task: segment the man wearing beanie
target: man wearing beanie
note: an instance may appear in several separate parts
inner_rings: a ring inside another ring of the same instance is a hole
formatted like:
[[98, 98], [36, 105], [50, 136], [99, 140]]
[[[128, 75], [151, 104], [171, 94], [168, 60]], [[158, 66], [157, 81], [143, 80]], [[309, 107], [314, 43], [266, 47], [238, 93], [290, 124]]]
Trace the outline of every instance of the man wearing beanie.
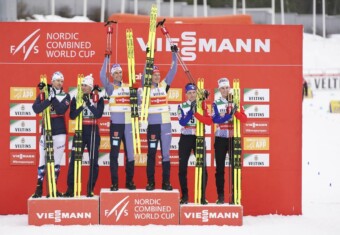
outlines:
[[[82, 145], [81, 150], [83, 154], [85, 146], [88, 150], [89, 154], [90, 166], [90, 170], [89, 177], [87, 185], [87, 197], [91, 197], [94, 195], [93, 191], [97, 180], [99, 168], [98, 162], [98, 158], [100, 141], [99, 129], [96, 120], [97, 119], [101, 118], [104, 110], [104, 100], [101, 96], [98, 100], [98, 95], [93, 93], [93, 82], [94, 80], [91, 74], [85, 77], [84, 77], [81, 83], [81, 89], [83, 93], [83, 105], [77, 109], [77, 101], [76, 97], [72, 97], [70, 108], [70, 119], [74, 120], [78, 115], [83, 115], [82, 124]], [[75, 137], [73, 140], [73, 144], [68, 172], [67, 183], [68, 187], [66, 193], [62, 196], [67, 197], [74, 197], [74, 172], [75, 152], [74, 145]]]
[[[145, 190], [155, 190], [155, 159], [159, 140], [161, 144], [162, 164], [162, 190], [172, 190], [172, 187], [170, 183], [170, 153], [169, 153], [172, 135], [171, 132], [171, 123], [168, 103], [167, 94], [168, 91], [177, 71], [177, 60], [176, 53], [178, 49], [176, 45], [171, 47], [172, 57], [171, 67], [164, 80], [161, 81], [161, 75], [158, 67], [154, 66], [153, 70], [152, 81], [150, 92], [150, 101], [148, 111], [148, 117], [147, 140], [148, 144], [147, 163], [147, 178], [148, 182]], [[142, 77], [142, 83], [144, 86], [144, 74]]]
[[237, 118], [242, 122], [246, 122], [247, 118], [242, 107], [241, 108], [241, 112], [237, 111], [237, 106], [231, 101], [228, 102], [228, 97], [232, 95], [228, 78], [222, 78], [218, 80], [218, 89], [221, 94], [220, 98], [214, 101], [213, 106], [212, 104], [213, 113], [212, 117], [213, 121], [217, 126], [215, 133], [215, 141], [214, 145], [215, 153], [216, 171], [215, 176], [218, 198], [216, 202], [218, 204], [224, 204], [224, 185], [225, 181], [224, 177], [225, 171], [225, 165], [226, 155], [229, 150], [233, 148], [233, 118]]
[[[50, 108], [51, 125], [53, 144], [54, 154], [55, 172], [55, 176], [56, 184], [60, 171], [60, 165], [63, 154], [65, 149], [66, 135], [65, 114], [69, 106], [70, 100], [70, 96], [63, 91], [64, 75], [58, 71], [53, 74], [51, 79], [52, 85], [48, 85], [49, 94], [45, 94], [49, 98], [44, 100], [40, 100], [40, 96], [37, 97], [32, 107], [36, 114], [42, 113], [46, 108]], [[42, 196], [42, 192], [43, 182], [45, 174], [46, 157], [45, 146], [45, 140], [44, 135], [41, 135], [39, 147], [39, 154], [40, 156], [38, 170], [38, 180], [35, 192], [32, 196], [34, 198], [38, 198]], [[43, 122], [42, 127], [42, 133], [44, 133], [45, 126]], [[57, 191], [57, 196], [63, 195]], [[38, 86], [42, 86], [41, 82]]]
[[[123, 141], [126, 160], [125, 162], [126, 182], [125, 187], [130, 190], [135, 190], [136, 187], [133, 181], [134, 173], [134, 155], [133, 146], [131, 116], [130, 95], [129, 84], [123, 83], [122, 78], [123, 74], [121, 66], [118, 64], [113, 64], [110, 71], [110, 75], [107, 75], [106, 70], [108, 64], [110, 60], [110, 54], [106, 53], [104, 61], [100, 73], [100, 79], [109, 97], [110, 123], [110, 142], [111, 146], [110, 155], [110, 162], [111, 182], [112, 184], [110, 190], [115, 191], [119, 190], [118, 183], [118, 159], [121, 141]], [[111, 77], [113, 80], [112, 84], [110, 81]]]
[[[186, 101], [178, 106], [178, 116], [180, 125], [182, 126], [178, 152], [179, 156], [179, 178], [181, 189], [182, 196], [180, 200], [180, 204], [187, 204], [188, 202], [187, 170], [188, 165], [188, 161], [192, 150], [196, 155], [196, 124], [197, 120], [198, 120], [206, 125], [211, 125], [212, 121], [207, 109], [205, 101], [202, 102], [203, 116], [196, 112], [196, 105], [197, 89], [194, 83], [188, 83], [185, 87], [187, 101]], [[201, 187], [205, 192], [205, 188], [207, 181], [207, 172], [205, 168], [205, 185]], [[206, 204], [206, 200], [202, 198], [201, 203]]]

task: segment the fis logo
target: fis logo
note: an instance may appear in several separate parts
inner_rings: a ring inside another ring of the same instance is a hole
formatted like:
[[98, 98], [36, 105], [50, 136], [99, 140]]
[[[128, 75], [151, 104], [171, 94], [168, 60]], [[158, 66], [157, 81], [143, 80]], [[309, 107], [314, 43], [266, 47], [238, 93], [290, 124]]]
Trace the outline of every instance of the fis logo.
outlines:
[[130, 197], [128, 196], [127, 196], [124, 198], [115, 205], [110, 211], [106, 210], [105, 211], [105, 217], [107, 218], [113, 214], [116, 216], [116, 223], [119, 220], [122, 215], [127, 216], [128, 216], [128, 210], [126, 208], [130, 202], [126, 200]]
[[37, 41], [39, 40], [40, 36], [41, 35], [37, 34], [40, 30], [41, 29], [38, 29], [29, 35], [23, 40], [21, 42], [18, 46], [14, 45], [11, 45], [10, 48], [10, 53], [13, 55], [18, 54], [16, 53], [20, 52], [24, 54], [24, 61], [26, 60], [31, 53], [37, 54], [39, 51], [38, 45], [36, 45]]

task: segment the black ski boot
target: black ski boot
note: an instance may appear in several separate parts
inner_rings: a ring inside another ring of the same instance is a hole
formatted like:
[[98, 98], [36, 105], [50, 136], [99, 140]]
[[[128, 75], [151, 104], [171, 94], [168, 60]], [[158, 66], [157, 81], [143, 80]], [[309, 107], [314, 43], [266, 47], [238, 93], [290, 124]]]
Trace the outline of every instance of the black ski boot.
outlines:
[[188, 196], [187, 195], [183, 195], [180, 200], [180, 204], [188, 204]]
[[173, 190], [173, 188], [171, 184], [169, 183], [171, 182], [165, 182], [163, 183], [162, 184], [162, 190], [171, 191]]
[[136, 190], [136, 187], [133, 181], [129, 181], [131, 182], [126, 182], [126, 188], [130, 190]]
[[151, 191], [155, 189], [155, 182], [149, 182], [146, 187], [146, 189], [147, 191]]
[[32, 198], [40, 198], [42, 197], [43, 183], [42, 181], [38, 180], [35, 192], [32, 196]]
[[118, 191], [118, 184], [116, 183], [114, 184], [110, 187], [110, 191]]
[[63, 195], [63, 197], [74, 197], [74, 193], [73, 189], [69, 188], [67, 190]]

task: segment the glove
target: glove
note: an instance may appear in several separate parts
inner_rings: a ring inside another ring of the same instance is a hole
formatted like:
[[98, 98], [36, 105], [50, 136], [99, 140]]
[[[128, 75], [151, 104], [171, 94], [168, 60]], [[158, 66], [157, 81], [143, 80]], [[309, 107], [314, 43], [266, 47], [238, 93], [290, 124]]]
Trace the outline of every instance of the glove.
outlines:
[[41, 82], [36, 86], [41, 90], [44, 90], [42, 89], [46, 86], [45, 83]]
[[208, 99], [208, 98], [210, 94], [211, 93], [207, 90], [204, 90], [204, 98], [207, 99]]
[[177, 53], [178, 51], [178, 49], [177, 44], [176, 46], [175, 44], [171, 46], [171, 51]]
[[235, 104], [230, 113], [231, 116], [233, 116], [237, 110], [238, 108], [239, 107]]
[[110, 57], [112, 55], [112, 51], [108, 49], [105, 50], [105, 55], [106, 57]]
[[83, 100], [86, 105], [86, 106], [90, 106], [91, 104], [89, 97], [89, 95], [87, 94], [83, 94]]
[[191, 104], [191, 106], [190, 110], [194, 113], [196, 112], [196, 108], [197, 104], [195, 99]]
[[148, 47], [146, 47], [146, 53], [147, 55], [150, 51], [150, 48]]
[[98, 90], [96, 91], [101, 92], [101, 87], [100, 89], [99, 85], [94, 85], [93, 90], [92, 88], [92, 92]]
[[51, 103], [52, 101], [55, 97], [56, 96], [56, 92], [54, 88], [51, 87], [50, 90], [48, 99]]

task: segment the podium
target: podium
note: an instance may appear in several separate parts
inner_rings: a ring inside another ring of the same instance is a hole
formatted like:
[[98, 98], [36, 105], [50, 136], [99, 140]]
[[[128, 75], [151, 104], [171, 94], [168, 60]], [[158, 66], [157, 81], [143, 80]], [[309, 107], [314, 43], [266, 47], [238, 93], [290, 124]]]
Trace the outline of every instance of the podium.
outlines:
[[132, 190], [120, 189], [117, 191], [111, 191], [108, 189], [102, 189], [100, 193], [100, 224], [109, 225], [147, 225], [151, 224], [160, 225], [179, 225], [179, 190], [167, 191], [157, 189], [152, 191], [147, 191], [143, 189]]
[[180, 212], [180, 224], [183, 225], [226, 225], [241, 226], [243, 223], [243, 207], [240, 205], [233, 205], [225, 204], [219, 205], [215, 204], [199, 205], [189, 203], [185, 205], [181, 205]]
[[99, 197], [95, 196], [90, 198], [84, 196], [73, 198], [48, 198], [44, 197], [40, 198], [28, 198], [28, 225], [43, 225], [47, 224], [62, 225], [80, 225], [99, 224]]

